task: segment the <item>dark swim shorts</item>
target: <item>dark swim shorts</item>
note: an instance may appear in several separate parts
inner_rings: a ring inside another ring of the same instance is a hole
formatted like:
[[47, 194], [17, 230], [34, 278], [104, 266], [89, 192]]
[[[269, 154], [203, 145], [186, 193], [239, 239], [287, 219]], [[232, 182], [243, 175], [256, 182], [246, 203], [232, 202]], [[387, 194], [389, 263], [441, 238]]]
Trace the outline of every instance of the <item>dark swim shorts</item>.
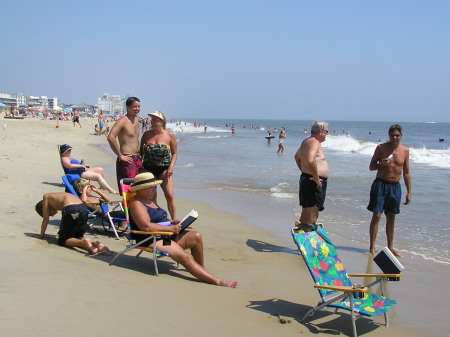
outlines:
[[367, 209], [372, 212], [380, 213], [384, 211], [385, 214], [389, 213], [398, 214], [400, 213], [401, 191], [401, 187], [399, 182], [388, 182], [383, 180], [377, 177], [372, 184], [370, 192], [370, 200]]
[[63, 208], [62, 214], [60, 228], [58, 232], [58, 243], [60, 246], [64, 246], [67, 239], [72, 238], [76, 238], [81, 239], [84, 235], [88, 227], [87, 220], [88, 222], [88, 211], [87, 207], [83, 204], [78, 204], [74, 205], [70, 205]]
[[322, 181], [322, 187], [318, 189], [315, 182], [311, 179], [313, 175], [302, 173], [300, 177], [299, 186], [299, 193], [300, 205], [305, 208], [308, 208], [317, 206], [320, 211], [324, 210], [324, 203], [326, 195], [327, 183], [327, 178], [319, 177]]
[[142, 172], [142, 159], [140, 155], [131, 155], [131, 156], [133, 160], [131, 163], [124, 161], [120, 160], [118, 156], [116, 162], [116, 171], [117, 181], [120, 192], [121, 192], [120, 187], [120, 180], [124, 178], [133, 178], [138, 174]]

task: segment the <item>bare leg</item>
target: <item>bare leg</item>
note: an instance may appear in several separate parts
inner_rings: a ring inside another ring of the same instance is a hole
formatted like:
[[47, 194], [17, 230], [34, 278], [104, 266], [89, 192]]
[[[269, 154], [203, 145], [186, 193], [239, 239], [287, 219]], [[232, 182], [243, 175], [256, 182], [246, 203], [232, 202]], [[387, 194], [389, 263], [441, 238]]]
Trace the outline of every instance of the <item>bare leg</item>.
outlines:
[[113, 194], [119, 194], [118, 192], [113, 189], [109, 186], [104, 178], [102, 173], [100, 173], [98, 169], [100, 169], [103, 173], [103, 169], [99, 168], [89, 168], [84, 172], [83, 172], [81, 176], [86, 179], [97, 181], [102, 189], [104, 189]]
[[173, 188], [173, 176], [169, 176], [167, 170], [159, 177], [164, 181], [161, 185], [161, 187], [164, 193], [166, 200], [169, 213], [171, 216], [172, 220], [176, 219], [176, 208], [174, 195]]
[[205, 282], [216, 285], [229, 287], [234, 288], [237, 286], [237, 282], [233, 281], [229, 281], [221, 280], [209, 273], [206, 269], [196, 262], [193, 256], [185, 251], [177, 242], [172, 241], [171, 246], [164, 246], [161, 240], [156, 243], [156, 245], [158, 250], [168, 253], [173, 260], [183, 265], [189, 273], [190, 273], [195, 277]]
[[386, 214], [386, 227], [387, 243], [389, 250], [395, 255], [393, 256], [401, 257], [405, 257], [394, 249], [393, 244], [394, 235], [395, 219], [395, 214], [391, 213], [387, 213], [389, 214]]
[[79, 239], [75, 238], [70, 238], [65, 241], [65, 246], [70, 247], [75, 247], [82, 248], [88, 251], [89, 254], [93, 255], [98, 253], [98, 248], [95, 247], [88, 238]]
[[186, 231], [177, 242], [183, 249], [191, 249], [191, 253], [195, 260], [200, 266], [205, 267], [204, 261], [203, 246], [203, 242], [202, 237], [200, 233], [195, 231]]
[[370, 246], [369, 248], [370, 254], [374, 255], [375, 253], [375, 245], [378, 229], [378, 224], [381, 217], [382, 212], [373, 212], [372, 220], [371, 220], [369, 232], [370, 236]]
[[303, 207], [300, 219], [300, 223], [304, 225], [307, 225], [312, 224], [317, 222], [319, 210], [317, 206], [313, 206], [315, 207]]

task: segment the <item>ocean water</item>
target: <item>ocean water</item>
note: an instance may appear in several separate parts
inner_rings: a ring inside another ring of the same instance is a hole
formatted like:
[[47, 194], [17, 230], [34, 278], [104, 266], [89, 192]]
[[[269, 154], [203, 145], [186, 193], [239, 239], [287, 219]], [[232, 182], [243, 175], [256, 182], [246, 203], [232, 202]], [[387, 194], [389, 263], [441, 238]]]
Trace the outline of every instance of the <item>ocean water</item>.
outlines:
[[[312, 121], [270, 120], [211, 120], [199, 120], [200, 127], [194, 127], [193, 120], [167, 124], [178, 139], [178, 159], [175, 169], [175, 180], [176, 196], [192, 198], [211, 203], [216, 207], [245, 216], [252, 224], [271, 231], [278, 236], [289, 239], [289, 229], [302, 212], [298, 204], [298, 182], [300, 173], [293, 158], [301, 142], [308, 136]], [[401, 123], [403, 130], [402, 144], [410, 148], [410, 160], [412, 179], [412, 202], [406, 206], [402, 205], [400, 214], [396, 216], [395, 245], [402, 252], [445, 264], [450, 264], [450, 252], [448, 244], [450, 240], [450, 123]], [[368, 230], [372, 213], [367, 210], [370, 186], [376, 174], [375, 170], [370, 172], [368, 168], [371, 157], [377, 144], [386, 141], [390, 122], [328, 121], [330, 134], [322, 145], [331, 169], [324, 211], [320, 212], [319, 221], [325, 224], [332, 235], [363, 244], [368, 246], [369, 236]], [[278, 134], [272, 130], [282, 127], [286, 128], [285, 153], [277, 154]], [[380, 222], [377, 243], [378, 249], [386, 246], [384, 215]], [[269, 127], [276, 137], [269, 143], [265, 138]], [[231, 124], [235, 124], [236, 134], [231, 133]], [[406, 189], [402, 180], [403, 200]], [[203, 124], [208, 126], [205, 134]]]

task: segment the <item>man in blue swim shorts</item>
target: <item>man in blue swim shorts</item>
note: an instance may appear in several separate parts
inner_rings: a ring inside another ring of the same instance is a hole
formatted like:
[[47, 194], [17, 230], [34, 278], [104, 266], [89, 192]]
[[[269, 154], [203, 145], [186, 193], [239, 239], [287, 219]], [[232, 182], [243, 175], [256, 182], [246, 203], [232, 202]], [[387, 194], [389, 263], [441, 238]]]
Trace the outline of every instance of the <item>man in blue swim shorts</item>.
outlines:
[[299, 184], [299, 197], [302, 210], [299, 221], [296, 224], [304, 230], [306, 225], [310, 225], [316, 223], [318, 218], [319, 212], [324, 209], [324, 203], [326, 194], [327, 182], [330, 172], [321, 143], [325, 141], [328, 134], [328, 124], [323, 121], [316, 121], [312, 124], [311, 131], [311, 136], [303, 141], [295, 156], [295, 160], [298, 167], [302, 171]]
[[402, 136], [402, 128], [399, 124], [390, 125], [389, 132], [389, 141], [377, 146], [369, 166], [370, 171], [377, 170], [376, 178], [372, 184], [370, 194], [370, 200], [367, 209], [373, 213], [372, 219], [370, 225], [370, 245], [369, 249], [371, 254], [375, 255], [375, 245], [378, 229], [378, 224], [384, 210], [386, 218], [386, 225], [387, 245], [390, 251], [397, 257], [402, 257], [404, 256], [394, 249], [393, 245], [395, 216], [400, 213], [401, 192], [400, 179], [403, 171], [404, 182], [407, 190], [405, 205], [409, 204], [411, 200], [411, 178], [409, 166], [409, 149], [400, 144]]

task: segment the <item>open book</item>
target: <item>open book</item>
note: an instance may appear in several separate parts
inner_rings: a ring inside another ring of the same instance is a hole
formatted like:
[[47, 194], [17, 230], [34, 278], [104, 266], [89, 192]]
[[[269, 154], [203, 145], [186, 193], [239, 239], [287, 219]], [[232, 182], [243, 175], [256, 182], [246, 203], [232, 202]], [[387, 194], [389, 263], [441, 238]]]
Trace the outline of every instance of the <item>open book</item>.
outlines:
[[180, 226], [181, 224], [181, 231], [185, 230], [185, 229], [193, 223], [198, 217], [198, 212], [194, 210], [191, 210], [181, 221]]
[[[192, 210], [181, 220], [180, 224], [181, 226], [181, 230], [180, 232], [184, 231], [187, 227], [191, 225], [198, 217], [198, 212], [194, 210]], [[168, 221], [166, 222], [162, 222], [158, 223], [159, 225], [170, 226], [172, 222]]]
[[374, 261], [385, 274], [399, 274], [404, 268], [400, 262], [398, 260], [387, 247], [384, 247], [373, 259]]

